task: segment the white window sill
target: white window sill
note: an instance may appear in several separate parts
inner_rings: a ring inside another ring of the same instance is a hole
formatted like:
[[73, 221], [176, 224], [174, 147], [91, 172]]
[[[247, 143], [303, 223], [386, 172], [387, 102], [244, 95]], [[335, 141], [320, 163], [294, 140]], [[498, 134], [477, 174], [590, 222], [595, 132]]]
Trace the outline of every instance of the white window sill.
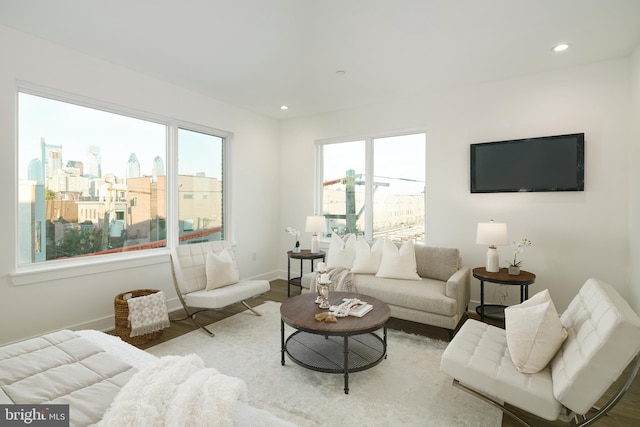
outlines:
[[35, 265], [18, 268], [10, 277], [14, 286], [21, 286], [89, 275], [150, 265], [168, 263], [169, 249], [163, 248], [156, 251], [134, 254], [130, 253], [79, 259], [59, 261], [51, 261]]

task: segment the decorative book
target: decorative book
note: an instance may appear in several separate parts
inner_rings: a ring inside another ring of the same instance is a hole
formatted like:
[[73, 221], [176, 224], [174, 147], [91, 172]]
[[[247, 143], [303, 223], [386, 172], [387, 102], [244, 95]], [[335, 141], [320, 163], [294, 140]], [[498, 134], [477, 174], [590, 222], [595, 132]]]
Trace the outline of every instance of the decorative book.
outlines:
[[351, 299], [345, 298], [341, 304], [331, 306], [329, 310], [333, 313], [338, 317], [344, 317], [348, 316], [361, 317], [370, 311], [373, 307], [372, 305], [365, 302], [355, 298]]

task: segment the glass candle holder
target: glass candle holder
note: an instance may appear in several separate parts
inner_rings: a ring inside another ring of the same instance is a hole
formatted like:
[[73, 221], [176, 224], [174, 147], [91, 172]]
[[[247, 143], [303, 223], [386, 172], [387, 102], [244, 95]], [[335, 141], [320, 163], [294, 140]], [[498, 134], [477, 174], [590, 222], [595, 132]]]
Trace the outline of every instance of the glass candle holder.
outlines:
[[325, 283], [321, 283], [319, 289], [320, 289], [320, 293], [321, 301], [319, 307], [324, 309], [328, 309], [330, 306], [328, 301], [329, 293], [329, 284]]

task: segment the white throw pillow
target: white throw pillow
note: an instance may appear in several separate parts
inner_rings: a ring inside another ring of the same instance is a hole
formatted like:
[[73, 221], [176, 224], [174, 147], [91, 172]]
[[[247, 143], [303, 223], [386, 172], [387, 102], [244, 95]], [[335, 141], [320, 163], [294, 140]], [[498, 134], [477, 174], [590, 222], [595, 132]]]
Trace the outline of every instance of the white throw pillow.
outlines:
[[382, 246], [382, 255], [379, 268], [376, 277], [387, 278], [413, 280], [422, 280], [417, 273], [417, 265], [413, 241], [409, 240], [402, 244], [399, 249], [391, 240], [384, 239]]
[[530, 374], [538, 372], [545, 368], [560, 348], [567, 336], [567, 331], [562, 325], [559, 317], [548, 291], [545, 289], [523, 303], [505, 308], [505, 328], [507, 344], [512, 361], [519, 372]]
[[350, 272], [365, 274], [376, 274], [379, 268], [382, 254], [382, 241], [380, 240], [375, 241], [371, 247], [364, 238], [358, 238], [355, 243], [355, 259]]
[[351, 234], [345, 239], [342, 238], [335, 233], [332, 234], [326, 265], [327, 269], [338, 268], [344, 268], [349, 269], [352, 267], [355, 257], [355, 247], [356, 235]]
[[207, 253], [206, 258], [205, 270], [207, 281], [206, 290], [211, 290], [233, 284], [239, 282], [239, 276], [232, 257], [225, 248], [219, 255], [211, 251]]

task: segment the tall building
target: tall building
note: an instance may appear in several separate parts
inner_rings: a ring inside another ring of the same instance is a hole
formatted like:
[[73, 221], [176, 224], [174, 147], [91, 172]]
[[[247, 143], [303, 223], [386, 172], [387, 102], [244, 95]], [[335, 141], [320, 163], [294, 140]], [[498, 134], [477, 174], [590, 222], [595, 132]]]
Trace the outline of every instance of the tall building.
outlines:
[[96, 178], [101, 178], [102, 176], [100, 147], [91, 145], [88, 148], [86, 164], [85, 169], [85, 175], [89, 177]]
[[67, 168], [73, 168], [78, 169], [78, 174], [82, 176], [83, 174], [84, 176], [84, 165], [82, 161], [73, 160], [69, 160], [67, 163]]
[[164, 162], [160, 156], [156, 156], [153, 161], [152, 170], [152, 182], [157, 182], [158, 180], [158, 176], [163, 176], [165, 175], [164, 166]]
[[41, 159], [43, 171], [43, 178], [47, 178], [52, 176], [56, 172], [52, 171], [52, 166], [49, 162], [52, 157], [51, 154], [52, 152], [56, 152], [59, 154], [57, 156], [53, 156], [53, 158], [58, 159], [60, 163], [57, 169], [60, 169], [62, 165], [62, 145], [57, 145], [47, 144], [44, 137], [41, 137], [40, 141], [41, 145]]
[[27, 171], [28, 180], [34, 181], [38, 184], [44, 184], [44, 170], [42, 160], [35, 158], [29, 162], [28, 167], [28, 173]]
[[53, 150], [48, 153], [47, 164], [47, 178], [50, 178], [58, 174], [58, 173], [62, 168], [62, 154], [61, 150]]
[[126, 176], [127, 180], [131, 178], [137, 178], [141, 176], [140, 168], [140, 164], [135, 153], [131, 153], [127, 163]]

